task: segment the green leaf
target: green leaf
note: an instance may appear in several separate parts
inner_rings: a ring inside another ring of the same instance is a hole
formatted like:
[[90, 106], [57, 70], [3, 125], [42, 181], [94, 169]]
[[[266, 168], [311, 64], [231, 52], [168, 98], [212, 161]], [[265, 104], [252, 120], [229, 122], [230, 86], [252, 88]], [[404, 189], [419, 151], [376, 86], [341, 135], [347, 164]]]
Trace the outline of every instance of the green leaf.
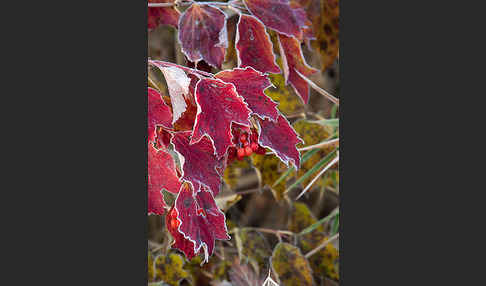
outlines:
[[331, 111], [331, 118], [336, 118], [337, 113], [338, 105], [337, 106], [336, 104], [332, 106]]
[[299, 235], [303, 235], [311, 232], [324, 223], [328, 221], [334, 217], [334, 216], [339, 215], [339, 209], [336, 209], [336, 210], [332, 212], [327, 216], [321, 219], [315, 223], [306, 228], [299, 233]]
[[339, 127], [339, 119], [335, 118], [331, 119], [324, 119], [315, 121], [311, 121], [312, 123], [316, 123], [321, 125], [324, 126], [330, 126], [334, 128], [337, 127]]
[[334, 222], [332, 228], [331, 234], [330, 234], [331, 236], [337, 233], [339, 229], [339, 212], [334, 220]]

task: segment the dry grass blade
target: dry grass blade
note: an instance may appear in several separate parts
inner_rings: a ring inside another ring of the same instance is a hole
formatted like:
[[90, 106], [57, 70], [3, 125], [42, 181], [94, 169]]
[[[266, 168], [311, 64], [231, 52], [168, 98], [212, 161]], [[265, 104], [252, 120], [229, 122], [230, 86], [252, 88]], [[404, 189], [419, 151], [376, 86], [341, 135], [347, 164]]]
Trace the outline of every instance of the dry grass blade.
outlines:
[[[304, 147], [300, 148], [297, 148], [298, 151], [305, 151], [315, 149], [323, 148], [336, 145], [339, 145], [339, 138], [335, 138], [335, 139], [324, 141], [317, 144]], [[266, 152], [265, 155], [270, 155], [274, 154], [274, 152]]]
[[292, 188], [293, 188], [301, 183], [306, 179], [316, 172], [331, 161], [331, 158], [337, 153], [338, 149], [336, 149], [329, 153], [317, 163], [303, 175], [299, 178], [284, 191], [284, 195], [285, 194], [292, 190]]
[[[278, 178], [272, 186], [273, 187], [277, 186], [280, 183], [286, 178], [294, 171], [295, 171], [295, 167], [291, 166], [279, 179]], [[301, 164], [305, 163], [310, 157], [319, 151], [318, 149], [314, 149], [310, 151], [305, 153], [302, 157], [301, 162]]]
[[334, 235], [327, 240], [323, 242], [323, 243], [314, 249], [310, 251], [306, 254], [305, 253], [305, 258], [307, 258], [311, 257], [311, 256], [319, 251], [327, 245], [335, 240], [339, 237], [339, 233], [338, 233]]
[[148, 3], [148, 7], [153, 8], [170, 7], [176, 6], [176, 4], [174, 3]]
[[[296, 234], [292, 232], [287, 230], [278, 230], [265, 228], [253, 227], [244, 227], [240, 229], [243, 229], [254, 231], [257, 231], [267, 233], [274, 234], [278, 236], [283, 235], [293, 236]], [[229, 231], [230, 234], [235, 233], [239, 230], [238, 228], [234, 228], [233, 230]]]
[[339, 138], [334, 139], [321, 142], [317, 144], [308, 146], [302, 148], [298, 148], [299, 151], [312, 150], [310, 149], [322, 148], [335, 145], [339, 145]]
[[317, 228], [324, 223], [329, 221], [330, 220], [335, 216], [339, 214], [339, 207], [336, 208], [336, 209], [332, 211], [329, 215], [321, 219], [315, 223], [304, 229], [299, 233], [297, 234], [299, 235], [303, 235], [311, 232]]
[[296, 70], [295, 70], [299, 75], [301, 77], [315, 90], [319, 93], [327, 98], [334, 103], [338, 105], [339, 105], [339, 99], [335, 97], [323, 89], [318, 86], [313, 82], [309, 79], [300, 73]]
[[319, 172], [313, 179], [304, 189], [296, 198], [295, 200], [297, 200], [318, 180], [324, 173], [326, 171], [336, 163], [339, 161], [339, 156], [335, 157], [330, 163]]

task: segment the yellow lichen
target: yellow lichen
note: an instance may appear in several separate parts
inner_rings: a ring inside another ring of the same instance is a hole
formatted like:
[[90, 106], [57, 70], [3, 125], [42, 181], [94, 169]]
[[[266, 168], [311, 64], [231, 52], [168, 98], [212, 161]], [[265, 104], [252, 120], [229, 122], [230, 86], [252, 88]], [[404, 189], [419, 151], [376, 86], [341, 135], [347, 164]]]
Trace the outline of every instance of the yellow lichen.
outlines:
[[181, 255], [174, 253], [170, 253], [167, 255], [162, 255], [158, 256], [155, 260], [155, 274], [156, 280], [161, 280], [170, 285], [179, 285], [180, 281], [188, 277], [188, 272], [183, 269], [184, 261], [183, 257]]
[[299, 286], [314, 285], [314, 281], [312, 275], [312, 271], [307, 260], [298, 248], [288, 243], [281, 242], [278, 243], [273, 252], [271, 260], [273, 269], [276, 272], [281, 283], [286, 286]]

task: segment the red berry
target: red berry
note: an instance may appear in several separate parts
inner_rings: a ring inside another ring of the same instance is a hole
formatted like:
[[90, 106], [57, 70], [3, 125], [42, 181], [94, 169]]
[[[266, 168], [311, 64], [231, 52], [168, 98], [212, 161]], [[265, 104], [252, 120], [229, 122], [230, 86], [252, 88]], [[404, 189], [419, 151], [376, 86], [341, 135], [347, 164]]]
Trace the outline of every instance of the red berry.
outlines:
[[243, 148], [239, 148], [237, 151], [237, 156], [239, 160], [242, 160], [245, 155], [245, 149]]
[[245, 154], [246, 156], [250, 156], [253, 152], [252, 148], [250, 146], [246, 146], [244, 150], [245, 150]]
[[251, 144], [251, 148], [254, 153], [258, 148], [258, 144], [254, 142], [252, 143]]
[[170, 223], [171, 224], [171, 228], [173, 229], [176, 229], [179, 225], [179, 221], [176, 219], [172, 219]]
[[247, 135], [245, 134], [241, 134], [239, 140], [240, 138], [240, 142], [245, 143], [247, 140]]

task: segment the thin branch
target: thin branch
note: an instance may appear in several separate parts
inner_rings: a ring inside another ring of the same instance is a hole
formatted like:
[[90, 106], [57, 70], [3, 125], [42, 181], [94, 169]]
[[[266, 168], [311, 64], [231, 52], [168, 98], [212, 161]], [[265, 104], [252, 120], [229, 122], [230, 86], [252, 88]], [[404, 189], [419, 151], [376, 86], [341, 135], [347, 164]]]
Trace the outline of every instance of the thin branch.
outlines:
[[213, 2], [197, 2], [198, 4], [205, 5], [214, 5], [225, 6], [232, 5], [232, 3], [230, 2], [217, 2], [211, 1]]
[[161, 244], [154, 242], [150, 240], [148, 240], [149, 247], [155, 247], [150, 251], [155, 252], [159, 250], [164, 248], [165, 247], [164, 244]]
[[255, 189], [251, 189], [244, 191], [236, 192], [233, 194], [241, 195], [245, 195], [254, 193], [259, 192], [261, 192], [261, 188], [253, 188]]
[[193, 74], [197, 74], [202, 75], [208, 77], [213, 77], [214, 75], [210, 73], [205, 72], [200, 70], [190, 68], [176, 64], [168, 62], [157, 60], [148, 60], [149, 64], [152, 64], [158, 67], [160, 66], [169, 67], [176, 67], [181, 69], [185, 71]]
[[[224, 258], [224, 254], [222, 255], [216, 251], [213, 251], [214, 255], [221, 260], [225, 261], [223, 260], [225, 260]], [[224, 253], [224, 250], [221, 250], [222, 253]]]
[[327, 240], [325, 241], [320, 245], [314, 249], [310, 251], [306, 254], [305, 253], [305, 258], [309, 258], [310, 257], [319, 251], [327, 245], [335, 240], [339, 237], [339, 233], [338, 233], [334, 235]]
[[177, 2], [167, 3], [148, 3], [148, 7], [151, 8], [169, 7], [178, 6], [188, 6], [194, 4], [192, 3], [196, 3], [200, 5], [210, 5], [223, 6], [227, 6], [234, 5], [230, 2], [204, 2], [184, 1], [180, 1], [182, 2], [175, 1]]
[[339, 155], [338, 155], [325, 167], [322, 169], [304, 189], [296, 198], [295, 200], [297, 200], [315, 183], [322, 175], [326, 171], [336, 163], [339, 161]]
[[222, 242], [227, 244], [231, 247], [234, 247], [234, 244], [229, 241], [223, 240], [222, 241]]
[[313, 149], [326, 147], [336, 145], [340, 144], [339, 143], [339, 138], [338, 138], [330, 140], [321, 142], [317, 144], [304, 147], [300, 148], [297, 149], [300, 151], [304, 151]]
[[148, 7], [151, 8], [169, 7], [172, 7], [178, 5], [174, 2], [170, 3], [148, 3]]
[[215, 279], [214, 278], [213, 274], [212, 274], [207, 271], [203, 269], [200, 269], [201, 273], [211, 279]]
[[[247, 230], [258, 231], [260, 232], [273, 234], [279, 237], [281, 234], [291, 236], [295, 236], [296, 234], [290, 231], [284, 230], [277, 230], [264, 228], [252, 227], [245, 227], [241, 228], [238, 229], [242, 230], [245, 229]], [[230, 233], [234, 233], [236, 232], [234, 229], [229, 232]]]
[[307, 111], [306, 114], [313, 117], [317, 118], [317, 120], [324, 120], [326, 119], [322, 116], [316, 113], [309, 111]]
[[338, 105], [339, 105], [339, 99], [335, 97], [323, 89], [318, 86], [313, 82], [309, 79], [300, 73], [296, 70], [295, 70], [299, 76], [303, 78], [311, 87], [319, 93], [327, 98], [334, 103]]
[[238, 195], [245, 195], [260, 192], [261, 194], [261, 188], [255, 188], [253, 189], [249, 189], [244, 191], [228, 193], [226, 194], [222, 194], [217, 197], [219, 199], [224, 199], [232, 197]]
[[[297, 148], [298, 151], [304, 151], [314, 149], [327, 147], [337, 145], [339, 144], [339, 138], [338, 138], [330, 140], [321, 142], [317, 144], [304, 147], [300, 148]], [[266, 152], [265, 155], [270, 155], [274, 154], [274, 152]]]

